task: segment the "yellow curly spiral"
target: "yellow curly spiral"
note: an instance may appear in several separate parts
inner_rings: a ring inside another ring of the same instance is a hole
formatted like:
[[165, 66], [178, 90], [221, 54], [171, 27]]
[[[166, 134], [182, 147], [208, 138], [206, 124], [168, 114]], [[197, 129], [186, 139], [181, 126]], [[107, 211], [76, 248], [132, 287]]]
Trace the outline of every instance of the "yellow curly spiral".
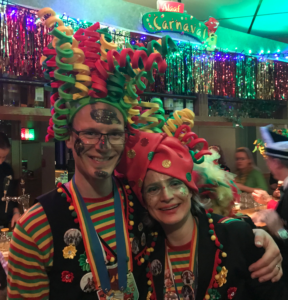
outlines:
[[101, 60], [106, 61], [107, 59], [107, 54], [106, 49], [109, 50], [117, 50], [117, 44], [113, 42], [110, 42], [106, 41], [105, 36], [104, 34], [101, 34], [100, 40], [101, 46], [100, 50], [101, 54]]
[[173, 114], [174, 119], [169, 118], [166, 122], [166, 123], [162, 128], [163, 131], [169, 136], [173, 136], [173, 133], [175, 133], [178, 127], [184, 124], [189, 126], [192, 129], [194, 126], [194, 122], [195, 116], [194, 112], [187, 108], [184, 109], [180, 111], [176, 110]]
[[132, 108], [138, 105], [138, 101], [137, 98], [135, 99], [132, 98], [127, 95], [126, 95], [123, 97], [124, 103], [132, 105], [131, 106], [131, 107], [128, 111], [128, 115], [127, 120], [129, 124], [134, 124], [134, 122], [131, 118], [140, 114], [140, 113], [139, 109]]
[[[45, 20], [45, 27], [49, 28], [53, 27], [57, 22], [59, 26], [56, 28], [60, 31], [64, 33], [68, 36], [72, 36], [72, 43], [64, 43], [59, 47], [63, 50], [72, 50], [74, 55], [70, 58], [63, 58], [63, 62], [69, 64], [73, 65], [73, 71], [77, 72], [76, 77], [75, 87], [81, 92], [73, 94], [73, 100], [78, 100], [76, 99], [82, 98], [88, 95], [89, 88], [92, 83], [92, 79], [90, 75], [90, 68], [82, 63], [85, 61], [85, 55], [82, 49], [78, 48], [79, 43], [73, 36], [73, 30], [70, 26], [66, 27], [61, 19], [57, 17], [55, 11], [48, 7], [38, 10], [38, 17], [41, 18], [47, 15], [51, 16]], [[54, 37], [52, 43], [55, 50], [58, 38]]]

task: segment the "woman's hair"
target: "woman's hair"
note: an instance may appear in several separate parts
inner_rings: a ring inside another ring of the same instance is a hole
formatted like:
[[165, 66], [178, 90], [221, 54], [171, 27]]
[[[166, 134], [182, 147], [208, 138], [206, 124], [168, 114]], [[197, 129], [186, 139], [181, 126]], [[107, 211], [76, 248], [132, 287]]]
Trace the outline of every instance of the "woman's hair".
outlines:
[[[150, 215], [148, 211], [145, 211], [143, 215], [142, 221], [144, 225], [151, 229], [151, 228], [155, 228], [155, 230], [157, 229], [158, 231], [162, 228], [160, 224]], [[201, 211], [202, 208], [203, 210], [203, 206], [200, 201], [200, 197], [198, 193], [197, 194], [193, 194], [191, 200], [191, 212], [193, 216], [197, 216]]]
[[208, 148], [211, 149], [211, 148], [218, 152], [220, 156], [219, 160], [218, 158], [218, 163], [221, 165], [226, 165], [226, 161], [224, 156], [222, 148], [218, 145], [213, 145]]
[[241, 148], [237, 148], [236, 153], [237, 153], [241, 152], [246, 154], [247, 158], [251, 161], [251, 168], [253, 169], [257, 169], [252, 153], [248, 148], [244, 147], [239, 147]]

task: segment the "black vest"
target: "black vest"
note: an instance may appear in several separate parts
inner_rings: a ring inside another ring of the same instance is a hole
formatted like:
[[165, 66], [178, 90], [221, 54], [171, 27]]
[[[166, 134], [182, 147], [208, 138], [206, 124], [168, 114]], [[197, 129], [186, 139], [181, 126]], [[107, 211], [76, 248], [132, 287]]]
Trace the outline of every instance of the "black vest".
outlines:
[[[50, 284], [49, 286], [50, 290], [49, 299], [54, 300], [87, 300], [98, 300], [96, 292], [84, 293], [80, 287], [80, 282], [83, 276], [88, 273], [83, 271], [79, 263], [80, 254], [84, 254], [85, 250], [83, 241], [76, 247], [77, 251], [76, 256], [72, 259], [64, 259], [62, 250], [68, 245], [64, 241], [64, 235], [67, 230], [74, 228], [80, 230], [79, 224], [74, 223], [75, 217], [72, 217], [69, 208], [69, 204], [66, 198], [61, 197], [61, 194], [55, 190], [40, 197], [35, 200], [40, 202], [47, 216], [50, 225], [53, 238], [54, 249], [53, 266], [45, 271], [47, 272]], [[138, 288], [140, 295], [139, 299], [146, 299], [147, 291], [145, 264], [138, 266], [136, 261], [133, 258], [133, 272]], [[135, 224], [129, 232], [132, 233], [139, 238], [146, 228], [139, 234], [138, 225], [142, 220], [143, 209], [138, 201], [133, 201], [134, 219]], [[69, 283], [62, 281], [62, 271], [68, 271], [73, 273], [74, 277], [73, 281]], [[131, 199], [125, 199], [125, 206], [128, 207], [128, 203]], [[135, 195], [132, 193], [129, 197], [136, 199]], [[144, 247], [142, 247], [140, 243], [139, 250], [142, 251]], [[126, 221], [127, 219], [127, 209], [125, 209]], [[125, 183], [122, 184], [122, 189], [124, 189]]]

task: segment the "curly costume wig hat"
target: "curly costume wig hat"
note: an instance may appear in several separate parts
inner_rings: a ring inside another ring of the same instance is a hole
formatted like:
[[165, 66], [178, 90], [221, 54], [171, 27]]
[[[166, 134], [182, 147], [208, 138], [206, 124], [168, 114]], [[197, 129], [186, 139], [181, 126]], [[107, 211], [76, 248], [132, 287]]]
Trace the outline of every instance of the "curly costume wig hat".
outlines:
[[117, 108], [123, 115], [125, 121], [141, 130], [156, 132], [160, 132], [165, 121], [163, 105], [161, 99], [153, 99], [149, 102], [141, 102], [140, 95], [146, 87], [145, 82], [154, 82], [153, 69], [157, 69], [161, 73], [165, 72], [167, 65], [164, 58], [169, 48], [174, 51], [178, 48], [169, 36], [165, 36], [159, 41], [151, 41], [146, 48], [141, 44], [134, 45], [126, 44], [126, 48], [119, 52], [117, 44], [113, 43], [107, 28], [101, 30], [99, 22], [86, 29], [80, 28], [73, 36], [73, 28], [65, 26], [62, 20], [57, 17], [55, 12], [50, 8], [42, 8], [37, 15], [45, 20], [45, 25], [49, 28], [55, 26], [49, 34], [53, 36], [53, 40], [43, 52], [42, 64], [45, 70], [44, 77], [52, 82], [45, 86], [52, 93], [51, 100], [51, 111], [52, 117], [49, 122], [47, 140], [54, 138], [58, 140], [65, 140], [69, 138], [69, 126], [72, 122], [75, 115], [85, 105], [101, 102], [109, 104]]

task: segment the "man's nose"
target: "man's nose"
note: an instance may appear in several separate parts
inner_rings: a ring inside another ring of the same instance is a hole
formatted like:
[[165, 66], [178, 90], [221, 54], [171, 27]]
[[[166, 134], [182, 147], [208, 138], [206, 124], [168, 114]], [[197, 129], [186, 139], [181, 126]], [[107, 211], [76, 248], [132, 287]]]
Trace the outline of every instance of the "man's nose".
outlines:
[[107, 135], [102, 135], [99, 141], [95, 146], [96, 149], [105, 150], [110, 148], [110, 145]]

